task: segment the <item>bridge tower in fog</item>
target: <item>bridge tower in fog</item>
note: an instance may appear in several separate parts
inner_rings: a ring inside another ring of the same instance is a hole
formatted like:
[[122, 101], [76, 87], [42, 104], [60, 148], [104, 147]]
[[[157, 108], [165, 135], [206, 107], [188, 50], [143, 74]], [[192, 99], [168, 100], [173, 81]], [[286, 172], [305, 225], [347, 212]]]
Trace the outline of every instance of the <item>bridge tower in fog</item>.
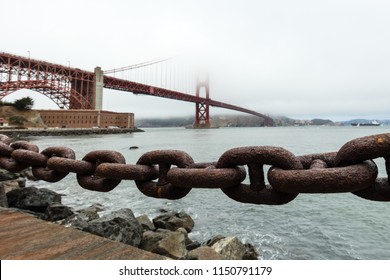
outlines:
[[210, 128], [211, 126], [210, 122], [209, 105], [209, 99], [210, 101], [209, 92], [209, 80], [207, 76], [202, 82], [199, 77], [198, 80], [196, 87], [196, 97], [201, 97], [201, 91], [205, 93], [205, 100], [202, 102], [196, 102], [195, 105], [196, 105], [195, 116], [194, 128]]

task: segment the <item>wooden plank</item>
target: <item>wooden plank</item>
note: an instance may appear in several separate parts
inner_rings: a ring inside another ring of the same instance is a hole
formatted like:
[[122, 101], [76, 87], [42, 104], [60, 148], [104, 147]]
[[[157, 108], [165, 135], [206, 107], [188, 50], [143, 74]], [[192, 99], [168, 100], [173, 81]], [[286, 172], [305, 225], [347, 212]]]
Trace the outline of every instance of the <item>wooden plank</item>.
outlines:
[[4, 260], [9, 259], [57, 259], [64, 260], [77, 259], [104, 260], [125, 259], [148, 260], [162, 260], [168, 258], [155, 254], [115, 241], [88, 233], [72, 228], [67, 228], [63, 226], [49, 222], [41, 220], [33, 216], [16, 210], [5, 208], [0, 208], [0, 259]]

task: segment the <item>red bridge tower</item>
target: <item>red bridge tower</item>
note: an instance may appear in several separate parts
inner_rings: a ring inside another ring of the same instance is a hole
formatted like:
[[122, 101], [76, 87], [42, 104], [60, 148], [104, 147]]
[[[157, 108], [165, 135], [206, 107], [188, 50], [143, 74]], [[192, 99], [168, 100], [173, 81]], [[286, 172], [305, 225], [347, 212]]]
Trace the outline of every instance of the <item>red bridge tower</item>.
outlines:
[[209, 93], [209, 81], [208, 76], [203, 82], [198, 79], [196, 91], [196, 97], [200, 97], [200, 92], [204, 87], [205, 95], [205, 99], [207, 99], [203, 102], [196, 102], [196, 114], [195, 119], [194, 128], [210, 128], [209, 107], [209, 100], [210, 102]]

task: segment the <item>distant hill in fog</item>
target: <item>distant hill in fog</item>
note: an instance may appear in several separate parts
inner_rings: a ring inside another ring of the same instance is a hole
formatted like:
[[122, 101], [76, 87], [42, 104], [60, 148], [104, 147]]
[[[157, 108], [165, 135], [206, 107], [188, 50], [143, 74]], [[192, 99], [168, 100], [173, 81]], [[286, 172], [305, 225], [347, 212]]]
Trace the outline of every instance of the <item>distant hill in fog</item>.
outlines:
[[353, 123], [371, 123], [372, 121], [376, 121], [380, 123], [381, 124], [386, 125], [390, 125], [390, 120], [381, 120], [375, 119], [377, 120], [369, 119], [355, 119], [351, 120], [342, 122], [343, 126], [344, 125], [350, 126], [352, 122]]
[[[263, 126], [264, 121], [262, 118], [254, 116], [236, 115], [216, 115], [211, 118], [211, 123], [213, 126], [224, 127], [259, 127]], [[137, 127], [183, 127], [192, 125], [196, 119], [193, 117], [175, 117], [173, 118], [156, 118], [136, 119], [136, 123], [135, 123]]]
[[[211, 117], [211, 122], [213, 126], [224, 127], [260, 127], [264, 125], [264, 120], [259, 117], [248, 115], [217, 115]], [[305, 126], [309, 125], [344, 126], [350, 126], [352, 123], [357, 122], [361, 123], [374, 121], [373, 120], [363, 119], [357, 119], [340, 122], [334, 122], [328, 119], [321, 119], [317, 118], [310, 120], [297, 120], [283, 116], [272, 116], [275, 126]], [[174, 117], [170, 118], [154, 118], [136, 119], [136, 126], [141, 128], [154, 127], [183, 127], [192, 125], [194, 122], [194, 117]], [[384, 125], [390, 125], [390, 120], [376, 120]]]

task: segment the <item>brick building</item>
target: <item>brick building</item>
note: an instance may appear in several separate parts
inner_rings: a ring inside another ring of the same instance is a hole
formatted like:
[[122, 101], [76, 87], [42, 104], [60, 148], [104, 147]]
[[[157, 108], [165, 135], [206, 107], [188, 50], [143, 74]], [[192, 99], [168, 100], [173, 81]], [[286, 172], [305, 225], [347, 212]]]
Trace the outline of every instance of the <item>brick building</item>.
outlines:
[[90, 128], [94, 127], [107, 128], [111, 127], [128, 128], [134, 128], [134, 113], [120, 113], [108, 111], [98, 110], [37, 110], [40, 114], [43, 121], [48, 127], [71, 128]]

